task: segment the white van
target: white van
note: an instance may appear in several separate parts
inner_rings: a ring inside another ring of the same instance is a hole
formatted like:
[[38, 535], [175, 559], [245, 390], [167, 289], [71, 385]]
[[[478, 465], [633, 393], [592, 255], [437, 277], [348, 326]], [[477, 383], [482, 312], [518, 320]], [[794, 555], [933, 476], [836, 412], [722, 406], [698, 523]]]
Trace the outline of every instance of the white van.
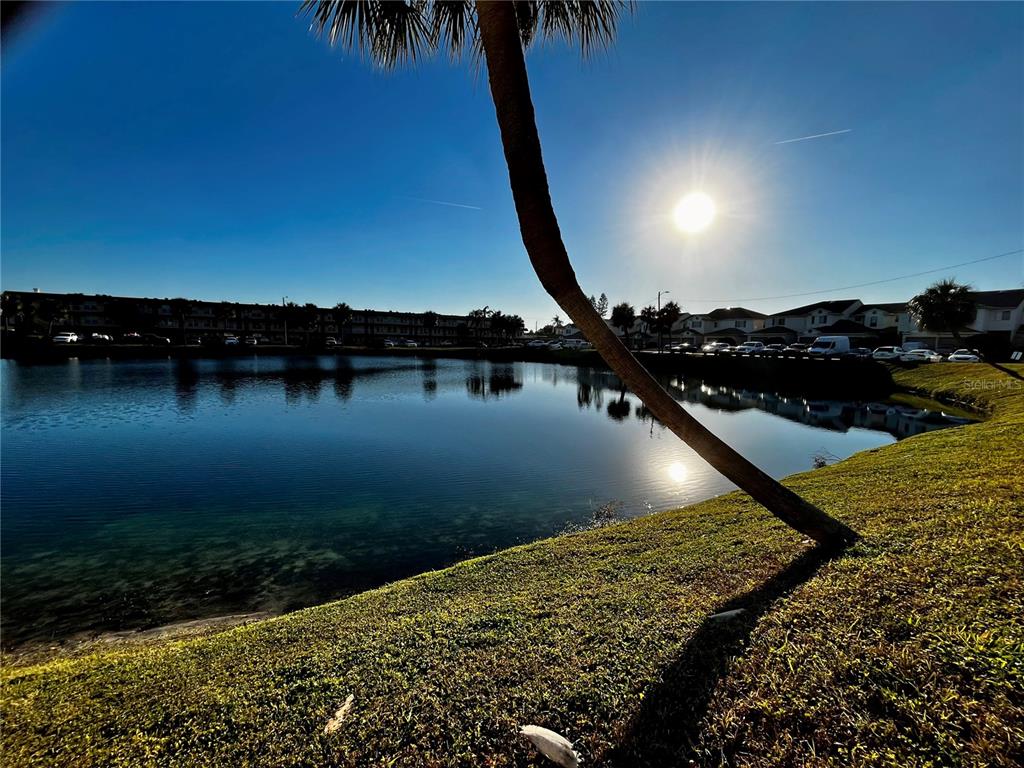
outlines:
[[812, 342], [807, 351], [809, 355], [830, 357], [840, 355], [849, 351], [850, 347], [849, 337], [845, 336], [820, 336]]

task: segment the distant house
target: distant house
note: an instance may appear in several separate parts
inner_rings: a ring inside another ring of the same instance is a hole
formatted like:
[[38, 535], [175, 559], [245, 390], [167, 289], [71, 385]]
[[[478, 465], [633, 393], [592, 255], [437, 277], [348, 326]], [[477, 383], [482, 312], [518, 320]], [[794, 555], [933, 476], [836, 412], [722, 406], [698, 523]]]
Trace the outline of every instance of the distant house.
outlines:
[[[1024, 289], [971, 292], [971, 296], [976, 305], [976, 317], [970, 324], [958, 330], [964, 342], [983, 348], [1024, 348]], [[958, 343], [950, 332], [931, 332], [920, 329], [911, 321], [911, 329], [904, 336], [904, 341], [920, 343], [935, 349], [951, 349]]]
[[881, 336], [892, 335], [899, 339], [916, 328], [910, 316], [906, 302], [889, 303], [862, 305], [853, 316], [854, 320], [877, 332]]
[[819, 335], [825, 335], [815, 330], [827, 327], [843, 319], [849, 319], [862, 305], [862, 301], [855, 299], [821, 301], [775, 313], [767, 317], [765, 327], [785, 328], [796, 333], [796, 338], [810, 340]]

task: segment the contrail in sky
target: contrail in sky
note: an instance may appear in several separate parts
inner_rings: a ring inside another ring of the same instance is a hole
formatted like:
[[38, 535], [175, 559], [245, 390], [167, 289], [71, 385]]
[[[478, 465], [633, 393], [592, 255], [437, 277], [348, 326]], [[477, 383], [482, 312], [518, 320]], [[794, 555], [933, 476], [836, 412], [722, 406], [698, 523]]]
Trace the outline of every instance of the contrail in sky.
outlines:
[[795, 138], [774, 142], [775, 145], [778, 145], [808, 140], [837, 135], [852, 132], [853, 129], [844, 129], [840, 130], [823, 133]]
[[408, 199], [416, 201], [438, 205], [474, 210], [482, 210], [482, 207], [471, 205], [439, 200], [414, 197], [409, 197]]

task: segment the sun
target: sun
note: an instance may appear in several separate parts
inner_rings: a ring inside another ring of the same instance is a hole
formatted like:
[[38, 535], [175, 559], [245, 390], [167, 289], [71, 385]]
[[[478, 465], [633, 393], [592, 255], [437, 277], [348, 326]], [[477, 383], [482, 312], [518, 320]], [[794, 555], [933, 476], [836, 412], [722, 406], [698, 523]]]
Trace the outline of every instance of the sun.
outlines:
[[717, 210], [714, 200], [704, 192], [695, 191], [686, 195], [678, 202], [673, 211], [673, 218], [676, 225], [680, 230], [689, 233], [697, 233], [703, 231], [714, 221]]

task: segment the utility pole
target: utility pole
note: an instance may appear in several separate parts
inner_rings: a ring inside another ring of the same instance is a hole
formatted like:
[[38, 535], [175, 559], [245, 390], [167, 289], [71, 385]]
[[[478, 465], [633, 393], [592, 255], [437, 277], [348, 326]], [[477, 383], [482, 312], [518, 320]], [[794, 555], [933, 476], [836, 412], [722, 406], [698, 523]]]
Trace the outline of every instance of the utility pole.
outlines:
[[661, 311], [661, 296], [664, 294], [669, 294], [670, 290], [665, 290], [663, 291], [659, 291], [657, 297], [657, 303], [659, 335], [659, 353], [663, 352], [663, 326], [662, 319], [660, 315]]
[[286, 300], [289, 298], [286, 296], [282, 296], [282, 306], [283, 310], [282, 314], [284, 325], [284, 343], [287, 347], [288, 343], [288, 326], [287, 317]]

